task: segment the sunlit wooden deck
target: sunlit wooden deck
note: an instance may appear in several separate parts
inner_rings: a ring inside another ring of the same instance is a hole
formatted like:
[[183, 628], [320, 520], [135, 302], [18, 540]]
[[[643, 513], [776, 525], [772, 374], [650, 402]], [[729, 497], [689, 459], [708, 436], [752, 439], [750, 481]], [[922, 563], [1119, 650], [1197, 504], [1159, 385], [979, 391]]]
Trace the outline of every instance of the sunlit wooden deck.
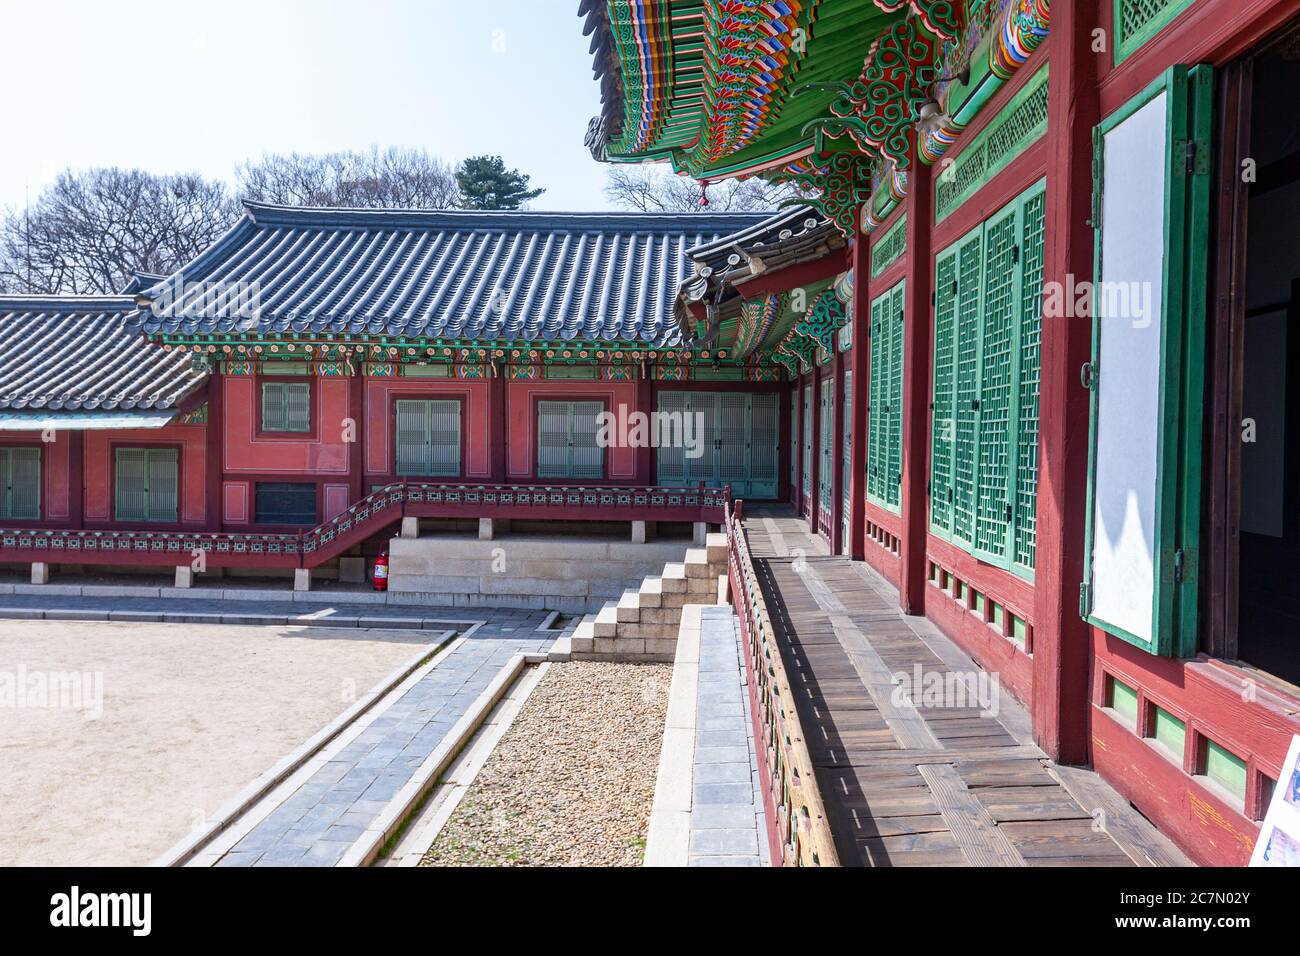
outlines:
[[1190, 865], [1184, 856], [1091, 771], [1055, 766], [1032, 741], [1028, 713], [1003, 690], [994, 715], [977, 706], [943, 706], [897, 693], [895, 674], [956, 675], [979, 674], [976, 664], [926, 620], [902, 615], [892, 586], [863, 563], [828, 554], [824, 540], [807, 534], [806, 523], [782, 511], [754, 511], [744, 519], [754, 565], [780, 643], [841, 864], [880, 866], [945, 865], [1037, 866], [1042, 865]]

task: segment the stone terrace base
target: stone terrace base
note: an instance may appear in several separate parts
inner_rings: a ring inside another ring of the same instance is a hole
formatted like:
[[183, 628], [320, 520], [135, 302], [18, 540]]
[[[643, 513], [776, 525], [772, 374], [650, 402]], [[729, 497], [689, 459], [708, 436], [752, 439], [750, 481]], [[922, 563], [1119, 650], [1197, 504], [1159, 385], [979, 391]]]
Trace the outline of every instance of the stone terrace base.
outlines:
[[465, 607], [504, 607], [545, 608], [574, 613], [595, 612], [630, 589], [639, 588], [645, 576], [658, 572], [667, 562], [680, 561], [691, 542], [684, 540], [651, 540], [640, 543], [630, 540], [568, 534], [526, 535], [512, 533], [483, 539], [476, 535], [435, 535], [416, 538], [398, 537], [391, 540], [389, 590], [394, 593], [427, 594], [430, 602]]

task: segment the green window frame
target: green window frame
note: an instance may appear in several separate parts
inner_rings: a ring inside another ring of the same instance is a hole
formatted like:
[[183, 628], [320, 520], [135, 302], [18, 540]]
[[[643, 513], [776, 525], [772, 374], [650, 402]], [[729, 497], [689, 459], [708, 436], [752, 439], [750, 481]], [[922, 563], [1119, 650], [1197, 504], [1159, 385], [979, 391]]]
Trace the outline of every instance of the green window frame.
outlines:
[[790, 447], [792, 451], [789, 457], [789, 486], [792, 495], [796, 485], [798, 475], [800, 440], [800, 421], [799, 390], [797, 385], [790, 391]]
[[120, 522], [176, 523], [178, 519], [179, 473], [179, 454], [177, 448], [132, 448], [122, 447], [114, 450], [114, 520]]
[[306, 382], [263, 382], [261, 388], [262, 422], [261, 431], [268, 432], [306, 433], [311, 431], [311, 384]]
[[[662, 485], [694, 484], [700, 482], [710, 487], [730, 486], [734, 497], [775, 498], [779, 489], [779, 393], [709, 392], [685, 390], [658, 391], [657, 411], [666, 415], [699, 416], [693, 420], [704, 429], [698, 437], [702, 444], [702, 454], [696, 459], [689, 458], [684, 444], [675, 442], [658, 445], [656, 455], [657, 482]], [[684, 435], [670, 419], [662, 419], [660, 435]]]
[[0, 519], [39, 520], [41, 516], [41, 450], [39, 446], [0, 446]]
[[807, 384], [802, 390], [803, 396], [803, 408], [801, 434], [802, 440], [802, 461], [801, 490], [804, 497], [810, 496], [811, 490], [811, 471], [813, 448], [813, 419], [812, 386]]
[[870, 502], [897, 514], [901, 506], [902, 394], [904, 346], [905, 279], [873, 299], [870, 305], [870, 321], [867, 458], [867, 495]]
[[1113, 0], [1114, 61], [1117, 66], [1139, 49], [1193, 4], [1196, 0]]
[[[1094, 205], [1096, 297], [1091, 360], [1083, 374], [1091, 393], [1085, 567], [1080, 592], [1080, 614], [1092, 625], [1157, 655], [1187, 657], [1196, 650], [1206, 318], [1206, 269], [1209, 223], [1213, 82], [1211, 67], [1176, 65], [1105, 120], [1094, 131]], [[1119, 314], [1109, 317], [1111, 289], [1145, 288], [1150, 296], [1149, 311], [1139, 323]]]
[[985, 562], [1032, 580], [1036, 551], [1036, 507], [1045, 206], [1045, 181], [1039, 181], [936, 256], [931, 440], [930, 531]]
[[877, 278], [906, 252], [906, 227], [907, 219], [904, 214], [898, 220], [871, 248], [871, 278]]
[[602, 401], [575, 401], [543, 400], [538, 402], [537, 459], [537, 477], [541, 479], [552, 478], [586, 480], [603, 480], [605, 472], [605, 448], [598, 443], [599, 417], [606, 407]]
[[835, 405], [835, 384], [833, 376], [820, 379], [819, 386], [820, 431], [819, 440], [819, 468], [818, 479], [819, 505], [822, 512], [830, 512], [832, 504], [834, 475]]
[[1025, 84], [976, 137], [963, 147], [955, 158], [942, 163], [935, 187], [934, 218], [936, 225], [957, 210], [1017, 157], [1046, 134], [1049, 69], [1045, 64]]
[[395, 426], [396, 440], [395, 475], [405, 477], [459, 477], [461, 473], [462, 420], [462, 402], [457, 399], [400, 399], [395, 402]]

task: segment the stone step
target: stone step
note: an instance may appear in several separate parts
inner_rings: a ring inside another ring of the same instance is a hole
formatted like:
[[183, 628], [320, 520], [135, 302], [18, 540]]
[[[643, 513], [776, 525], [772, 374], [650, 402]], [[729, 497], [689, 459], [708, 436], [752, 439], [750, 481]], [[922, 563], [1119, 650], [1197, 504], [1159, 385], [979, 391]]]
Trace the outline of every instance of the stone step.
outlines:
[[656, 625], [665, 624], [678, 624], [681, 614], [681, 605], [674, 607], [654, 607], [641, 609], [640, 623]]
[[663, 593], [682, 593], [686, 591], [687, 586], [686, 582], [687, 578], [684, 562], [666, 563], [660, 576], [660, 586]]
[[707, 551], [703, 548], [693, 548], [686, 551], [685, 572], [687, 577], [709, 577], [714, 575], [707, 557]]
[[617, 603], [609, 602], [596, 615], [593, 622], [593, 633], [595, 637], [615, 637], [618, 631]]
[[663, 596], [659, 577], [647, 577], [642, 581], [638, 590], [639, 598], [639, 605], [642, 609], [651, 608], [657, 608], [661, 606]]
[[570, 645], [572, 653], [591, 653], [594, 647], [595, 633], [595, 615], [587, 615], [571, 635]]
[[685, 591], [663, 594], [662, 596], [660, 610], [671, 610], [679, 614], [682, 607], [691, 603], [699, 603], [697, 596]]
[[618, 623], [634, 623], [640, 620], [640, 592], [628, 590], [624, 593], [616, 605], [616, 619]]
[[706, 549], [707, 558], [710, 563], [725, 565], [728, 559], [728, 539], [725, 533], [709, 533], [706, 538]]
[[[688, 603], [715, 603], [717, 586], [715, 576], [700, 576], [688, 578], [688, 586], [686, 594], [696, 599]], [[705, 602], [698, 599], [700, 595], [709, 595], [709, 600]]]

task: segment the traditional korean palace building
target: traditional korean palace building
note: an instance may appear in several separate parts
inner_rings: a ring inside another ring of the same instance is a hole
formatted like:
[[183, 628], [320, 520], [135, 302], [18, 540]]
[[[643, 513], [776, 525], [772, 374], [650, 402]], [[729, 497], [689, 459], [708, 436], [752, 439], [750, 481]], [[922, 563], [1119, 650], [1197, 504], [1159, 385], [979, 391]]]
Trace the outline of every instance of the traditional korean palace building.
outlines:
[[1245, 863], [1300, 719], [1300, 426], [1300, 332], [1300, 145], [1291, 98], [1300, 76], [1295, 0], [788, 0], [774, 3], [683, 0], [582, 0], [603, 106], [586, 133], [593, 154], [610, 163], [660, 161], [701, 182], [752, 175], [802, 188], [825, 224], [792, 215], [774, 257], [764, 228], [701, 246], [682, 300], [694, 321], [693, 337], [744, 361], [783, 365], [781, 445], [797, 450], [783, 467], [790, 502], [834, 551], [868, 563], [895, 585], [904, 611], [927, 617], [1031, 709], [1034, 740], [1060, 762], [1090, 765], [1199, 863]]
[[[382, 540], [403, 517], [720, 523], [726, 490], [756, 498], [785, 499], [788, 450], [777, 448], [785, 369], [774, 361], [699, 342], [679, 302], [695, 252], [738, 230], [781, 246], [785, 225], [757, 228], [764, 216], [419, 212], [290, 209], [251, 205], [231, 232], [173, 277], [139, 276], [120, 297], [0, 297], [0, 562], [183, 565], [199, 549], [209, 566], [319, 568]], [[597, 443], [598, 416], [690, 407], [705, 412], [698, 456], [644, 442]]]

